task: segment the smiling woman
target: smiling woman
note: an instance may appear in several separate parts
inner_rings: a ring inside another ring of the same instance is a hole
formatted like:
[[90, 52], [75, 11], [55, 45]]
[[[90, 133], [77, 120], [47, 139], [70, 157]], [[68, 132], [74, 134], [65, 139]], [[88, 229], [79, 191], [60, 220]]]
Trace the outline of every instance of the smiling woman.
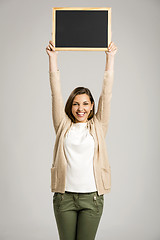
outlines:
[[61, 240], [72, 240], [76, 239], [83, 240], [94, 240], [103, 210], [103, 197], [105, 193], [109, 193], [111, 188], [111, 171], [107, 153], [105, 138], [108, 128], [110, 113], [110, 104], [112, 96], [113, 74], [113, 70], [114, 56], [117, 50], [115, 44], [111, 42], [106, 53], [106, 63], [102, 87], [102, 91], [99, 99], [97, 112], [95, 114], [95, 103], [92, 95], [89, 89], [84, 87], [76, 87], [71, 93], [64, 108], [60, 84], [60, 72], [57, 67], [57, 53], [54, 48], [52, 40], [46, 50], [49, 56], [49, 69], [50, 83], [52, 95], [52, 114], [53, 122], [56, 134], [56, 139], [54, 149], [53, 163], [51, 170], [51, 191], [56, 193], [53, 196], [53, 207], [55, 216], [57, 223], [59, 235]]

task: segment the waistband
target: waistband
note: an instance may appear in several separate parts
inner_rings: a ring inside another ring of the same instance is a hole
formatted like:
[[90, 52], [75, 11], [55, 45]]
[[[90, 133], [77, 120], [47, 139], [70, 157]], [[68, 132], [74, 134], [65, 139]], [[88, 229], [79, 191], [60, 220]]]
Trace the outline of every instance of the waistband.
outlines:
[[98, 191], [90, 192], [83, 192], [85, 193], [79, 192], [75, 192], [65, 191], [65, 193], [70, 194], [88, 194], [86, 195], [90, 194], [94, 194], [94, 193], [98, 194]]

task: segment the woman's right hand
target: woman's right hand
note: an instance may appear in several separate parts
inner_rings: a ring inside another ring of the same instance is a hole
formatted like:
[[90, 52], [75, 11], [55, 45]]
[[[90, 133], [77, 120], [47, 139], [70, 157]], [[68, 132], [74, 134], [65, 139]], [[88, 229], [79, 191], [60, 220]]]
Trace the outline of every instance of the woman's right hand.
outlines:
[[52, 57], [57, 56], [58, 52], [56, 51], [54, 46], [53, 41], [52, 42], [50, 39], [49, 44], [46, 48], [46, 51], [49, 57]]

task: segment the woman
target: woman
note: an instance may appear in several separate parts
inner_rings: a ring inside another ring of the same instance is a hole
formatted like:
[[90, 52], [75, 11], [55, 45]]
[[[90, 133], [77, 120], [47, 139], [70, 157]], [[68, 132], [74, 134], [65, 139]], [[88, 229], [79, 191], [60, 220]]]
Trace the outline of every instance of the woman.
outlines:
[[46, 51], [49, 56], [49, 73], [52, 98], [52, 112], [53, 122], [56, 134], [56, 138], [53, 156], [53, 162], [51, 170], [51, 191], [54, 192], [53, 199], [53, 206], [60, 239], [63, 240], [94, 240], [103, 211], [104, 199], [104, 194], [110, 192], [111, 186], [111, 171], [106, 148], [105, 138], [108, 128], [110, 113], [110, 103], [112, 95], [114, 56], [116, 54], [117, 48], [115, 44], [111, 42], [106, 52], [106, 63], [103, 81], [102, 91], [99, 99], [97, 111], [95, 115], [95, 103], [92, 94], [88, 88], [80, 87], [74, 89], [71, 93], [64, 107], [60, 83], [60, 72], [57, 67], [57, 56], [58, 52], [55, 49], [52, 41], [49, 41], [49, 45], [46, 47]]

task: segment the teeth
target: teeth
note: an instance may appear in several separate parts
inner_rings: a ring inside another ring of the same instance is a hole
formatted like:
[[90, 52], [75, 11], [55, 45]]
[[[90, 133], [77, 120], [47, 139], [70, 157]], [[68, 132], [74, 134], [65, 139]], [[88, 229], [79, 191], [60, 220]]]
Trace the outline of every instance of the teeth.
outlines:
[[84, 115], [84, 113], [76, 113], [79, 115]]

